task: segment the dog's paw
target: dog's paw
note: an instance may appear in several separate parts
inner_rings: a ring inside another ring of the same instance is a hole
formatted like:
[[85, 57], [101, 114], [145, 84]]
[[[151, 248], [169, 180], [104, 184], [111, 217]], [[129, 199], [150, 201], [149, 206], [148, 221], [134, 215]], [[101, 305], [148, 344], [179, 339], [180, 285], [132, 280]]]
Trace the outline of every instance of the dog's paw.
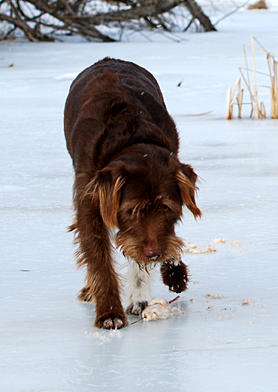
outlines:
[[141, 315], [144, 310], [148, 305], [148, 301], [137, 301], [133, 303], [130, 303], [126, 310], [127, 315], [128, 314], [135, 315]]
[[167, 262], [163, 263], [161, 267], [161, 273], [163, 281], [165, 285], [169, 286], [169, 290], [174, 292], [176, 293], [180, 293], [186, 290], [187, 289], [188, 275], [187, 271], [187, 267], [182, 261], [177, 265], [173, 264], [175, 263]]
[[80, 291], [78, 295], [78, 299], [81, 301], [86, 302], [95, 302], [95, 298], [94, 297], [90, 292], [89, 288], [87, 287], [85, 287], [81, 290]]
[[125, 325], [123, 320], [119, 318], [111, 319], [113, 318], [108, 318], [102, 322], [102, 326], [101, 327], [105, 329], [120, 329], [124, 327], [124, 325]]
[[128, 323], [125, 315], [117, 315], [113, 313], [109, 314], [107, 314], [100, 316], [102, 317], [97, 317], [96, 321], [95, 322], [95, 327], [106, 329], [120, 329], [128, 325]]

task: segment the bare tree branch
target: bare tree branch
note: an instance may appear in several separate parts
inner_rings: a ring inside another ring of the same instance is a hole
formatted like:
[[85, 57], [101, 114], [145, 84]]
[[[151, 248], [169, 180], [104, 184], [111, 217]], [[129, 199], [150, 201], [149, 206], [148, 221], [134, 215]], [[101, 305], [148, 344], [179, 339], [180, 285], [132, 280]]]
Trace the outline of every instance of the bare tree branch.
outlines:
[[[9, 34], [16, 29], [21, 30], [30, 41], [45, 40], [53, 40], [53, 32], [62, 30], [71, 34], [78, 34], [83, 36], [90, 40], [100, 40], [106, 42], [114, 41], [115, 39], [99, 30], [104, 26], [111, 27], [116, 26], [122, 30], [124, 26], [134, 29], [140, 26], [143, 28], [155, 29], [159, 28], [170, 32], [175, 26], [174, 19], [170, 17], [173, 9], [177, 6], [184, 4], [192, 16], [193, 20], [198, 20], [205, 31], [214, 31], [216, 30], [195, 0], [139, 0], [141, 1], [129, 0], [115, 1], [111, 0], [94, 2], [89, 0], [0, 0], [0, 21], [5, 21], [14, 27], [9, 32]], [[52, 28], [51, 32], [46, 32], [45, 28]], [[100, 12], [96, 7], [96, 3], [101, 8]], [[6, 8], [4, 13], [2, 8], [3, 4]]]
[[187, 7], [191, 14], [194, 18], [199, 20], [202, 26], [204, 27], [205, 31], [216, 31], [216, 29], [212, 24], [210, 20], [203, 12], [201, 8], [197, 3], [195, 0], [186, 0], [185, 3], [186, 7]]
[[235, 6], [235, 9], [234, 9], [230, 12], [227, 14], [226, 14], [219, 19], [213, 24], [216, 25], [226, 18], [237, 12], [239, 9], [245, 7], [250, 1], [251, 0], [247, 0], [247, 1], [240, 5], [238, 5], [234, 2], [233, 2]]

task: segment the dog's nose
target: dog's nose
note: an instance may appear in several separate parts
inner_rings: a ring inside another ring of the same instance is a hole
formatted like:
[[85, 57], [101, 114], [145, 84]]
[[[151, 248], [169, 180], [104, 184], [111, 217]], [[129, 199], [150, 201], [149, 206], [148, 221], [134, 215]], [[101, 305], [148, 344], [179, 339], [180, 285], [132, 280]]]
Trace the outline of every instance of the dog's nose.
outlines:
[[155, 248], [151, 247], [147, 247], [149, 248], [145, 248], [144, 251], [145, 256], [149, 258], [158, 257], [162, 255], [162, 249]]

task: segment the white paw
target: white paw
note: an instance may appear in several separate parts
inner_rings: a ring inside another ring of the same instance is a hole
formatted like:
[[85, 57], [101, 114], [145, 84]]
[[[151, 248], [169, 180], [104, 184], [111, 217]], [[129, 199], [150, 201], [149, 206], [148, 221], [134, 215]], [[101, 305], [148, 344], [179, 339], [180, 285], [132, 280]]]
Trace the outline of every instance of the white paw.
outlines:
[[129, 303], [131, 304], [127, 307], [126, 312], [127, 314], [140, 315], [141, 315], [144, 310], [148, 305], [148, 301], [137, 301], [134, 303]]

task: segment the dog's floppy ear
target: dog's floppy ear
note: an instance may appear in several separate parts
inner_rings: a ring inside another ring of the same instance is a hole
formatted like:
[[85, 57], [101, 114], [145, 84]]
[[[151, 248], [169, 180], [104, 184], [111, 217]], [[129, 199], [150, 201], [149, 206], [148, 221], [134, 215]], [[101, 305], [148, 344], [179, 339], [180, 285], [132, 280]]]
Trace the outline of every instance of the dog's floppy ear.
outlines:
[[176, 179], [178, 183], [181, 193], [182, 199], [184, 203], [187, 207], [193, 214], [196, 220], [197, 216], [201, 217], [202, 214], [199, 208], [197, 207], [195, 199], [195, 193], [197, 189], [196, 184], [198, 178], [196, 174], [190, 165], [181, 164], [176, 175]]
[[94, 193], [98, 195], [99, 203], [100, 213], [104, 222], [107, 227], [111, 228], [115, 228], [118, 224], [117, 219], [117, 215], [120, 204], [121, 193], [121, 189], [124, 184], [126, 180], [125, 175], [125, 165], [121, 162], [113, 162], [105, 168], [97, 172], [95, 180], [95, 188]]

